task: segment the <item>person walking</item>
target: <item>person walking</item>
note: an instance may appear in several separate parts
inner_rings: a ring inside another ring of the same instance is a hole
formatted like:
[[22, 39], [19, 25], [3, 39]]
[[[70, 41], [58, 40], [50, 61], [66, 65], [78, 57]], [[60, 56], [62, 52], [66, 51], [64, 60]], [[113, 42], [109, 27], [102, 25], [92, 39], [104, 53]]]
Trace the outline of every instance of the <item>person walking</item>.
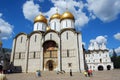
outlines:
[[4, 73], [3, 75], [3, 67], [4, 66], [0, 65], [0, 80], [7, 80], [7, 79], [5, 75]]
[[83, 74], [86, 76], [84, 77], [87, 77], [87, 72], [85, 70]]
[[70, 76], [72, 76], [72, 70], [70, 68]]

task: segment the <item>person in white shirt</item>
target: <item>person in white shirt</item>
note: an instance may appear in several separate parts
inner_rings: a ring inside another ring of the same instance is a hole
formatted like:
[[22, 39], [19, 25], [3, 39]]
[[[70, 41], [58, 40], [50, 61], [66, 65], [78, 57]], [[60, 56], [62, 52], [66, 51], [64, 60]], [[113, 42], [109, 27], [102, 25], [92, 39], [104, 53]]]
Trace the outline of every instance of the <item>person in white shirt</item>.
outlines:
[[3, 75], [3, 67], [4, 66], [0, 65], [0, 80], [7, 80], [7, 79], [5, 75], [4, 73]]

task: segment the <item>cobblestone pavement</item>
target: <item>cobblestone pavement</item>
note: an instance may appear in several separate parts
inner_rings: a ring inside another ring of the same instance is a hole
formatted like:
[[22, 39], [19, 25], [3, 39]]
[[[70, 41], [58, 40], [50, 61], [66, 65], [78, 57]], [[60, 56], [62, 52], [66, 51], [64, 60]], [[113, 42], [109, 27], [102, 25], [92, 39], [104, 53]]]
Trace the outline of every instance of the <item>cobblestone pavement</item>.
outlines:
[[54, 72], [42, 72], [42, 76], [41, 77], [37, 77], [35, 73], [20, 73], [6, 74], [6, 75], [8, 79], [9, 80], [120, 80], [120, 69], [116, 70], [104, 71], [97, 71], [93, 72], [93, 77], [85, 77], [82, 73], [76, 72], [78, 73], [73, 73], [73, 74], [72, 78], [69, 74], [70, 73], [58, 74], [58, 75]]

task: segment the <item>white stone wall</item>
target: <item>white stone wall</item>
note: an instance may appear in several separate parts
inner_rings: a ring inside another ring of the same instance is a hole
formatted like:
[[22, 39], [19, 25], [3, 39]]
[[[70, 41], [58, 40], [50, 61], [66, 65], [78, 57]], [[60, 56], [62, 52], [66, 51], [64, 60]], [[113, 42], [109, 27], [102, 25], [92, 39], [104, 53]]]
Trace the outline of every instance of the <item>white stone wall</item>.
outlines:
[[45, 38], [44, 42], [48, 40], [52, 40], [56, 42], [57, 43], [59, 43], [59, 39], [60, 41], [58, 34], [54, 32], [50, 32], [46, 34], [44, 40]]
[[61, 29], [68, 28], [74, 28], [72, 29], [76, 28], [74, 26], [74, 21], [70, 19], [65, 19], [61, 21]]
[[[76, 33], [73, 32], [69, 30], [64, 31], [61, 35], [61, 43], [62, 57], [62, 70], [66, 70], [64, 71], [69, 72], [71, 68], [73, 72], [79, 71], [79, 67], [78, 56], [77, 52], [78, 54], [78, 52], [76, 48], [77, 44], [76, 40], [77, 42], [77, 38]], [[67, 54], [67, 50], [69, 50], [69, 53], [68, 51], [69, 55], [69, 57]], [[71, 66], [68, 65], [71, 64]], [[67, 37], [68, 34], [68, 39]]]
[[28, 64], [28, 72], [36, 72], [38, 70], [42, 70], [40, 69], [41, 65], [40, 62], [41, 64], [41, 60], [39, 59], [30, 59], [29, 57]]
[[42, 56], [41, 55], [43, 54], [42, 49], [42, 34], [40, 33], [35, 33], [31, 35], [30, 38], [29, 48], [28, 61], [28, 72], [35, 72], [37, 70], [42, 70], [42, 66], [41, 63], [42, 63], [41, 60], [42, 62], [41, 58]]
[[40, 31], [46, 31], [46, 29], [47, 25], [45, 23], [41, 22], [36, 22], [34, 25], [34, 29], [32, 30], [37, 31], [39, 30]]
[[51, 29], [59, 32], [60, 30], [60, 19], [53, 19], [50, 21], [50, 25]]
[[79, 52], [77, 53], [79, 53], [80, 63], [79, 62], [80, 66], [80, 72], [83, 72], [85, 70], [84, 67], [84, 61], [83, 54], [82, 41], [82, 36], [80, 32], [78, 35], [78, 41], [77, 45], [78, 43], [78, 48]]
[[25, 59], [26, 45], [27, 35], [23, 34], [19, 35], [16, 39], [16, 44], [14, 54], [15, 52], [14, 59], [14, 64], [13, 62], [14, 66], [18, 67], [18, 66], [22, 68], [22, 72], [25, 72]]
[[99, 66], [103, 66], [104, 70], [107, 70], [107, 66], [110, 65], [112, 70], [113, 68], [113, 63], [111, 61], [109, 54], [109, 52], [105, 50], [96, 50], [98, 51], [94, 51], [92, 52], [91, 50], [91, 54], [87, 54], [85, 55], [86, 61], [87, 64], [89, 69], [95, 70], [99, 70], [98, 69]]

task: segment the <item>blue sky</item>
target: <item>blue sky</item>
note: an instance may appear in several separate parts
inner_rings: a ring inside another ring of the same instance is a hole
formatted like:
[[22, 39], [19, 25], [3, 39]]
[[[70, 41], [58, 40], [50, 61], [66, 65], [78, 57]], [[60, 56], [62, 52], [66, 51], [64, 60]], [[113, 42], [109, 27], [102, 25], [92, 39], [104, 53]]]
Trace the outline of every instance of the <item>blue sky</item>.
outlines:
[[12, 48], [12, 42], [14, 38], [18, 33], [23, 32], [27, 33], [28, 34], [33, 31], [33, 23], [35, 16], [36, 16], [40, 14], [40, 12], [49, 19], [52, 14], [56, 13], [56, 8], [58, 8], [58, 12], [61, 14], [66, 11], [66, 7], [67, 7], [69, 11], [73, 14], [76, 20], [75, 22], [76, 30], [82, 32], [82, 38], [84, 45], [85, 43], [85, 48], [88, 48], [90, 42], [95, 41], [100, 42], [98, 43], [104, 42], [109, 50], [115, 48], [116, 51], [119, 55], [120, 53], [120, 4], [120, 0], [65, 0], [67, 1], [61, 0], [0, 0], [0, 31], [1, 31], [0, 35], [0, 39], [1, 39], [3, 43], [3, 47], [10, 48]]

